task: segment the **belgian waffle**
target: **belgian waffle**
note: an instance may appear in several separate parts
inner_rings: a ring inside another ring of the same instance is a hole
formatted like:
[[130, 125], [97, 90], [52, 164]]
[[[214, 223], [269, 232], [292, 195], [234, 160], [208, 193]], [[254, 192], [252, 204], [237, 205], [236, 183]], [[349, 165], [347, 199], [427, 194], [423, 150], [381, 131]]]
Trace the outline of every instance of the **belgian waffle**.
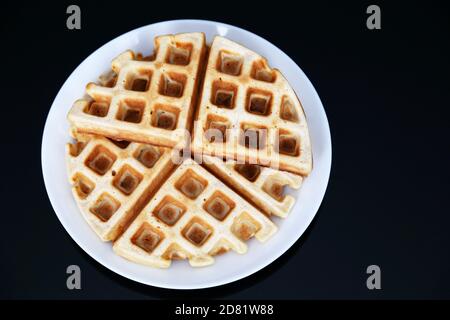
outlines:
[[100, 136], [80, 135], [76, 141], [67, 145], [66, 160], [69, 180], [72, 186], [74, 198], [82, 214], [92, 228], [103, 241], [114, 240], [120, 235], [130, 222], [139, 212], [176, 164], [176, 154], [167, 148], [151, 146], [147, 144], [131, 143], [124, 141], [114, 141]]
[[191, 159], [186, 159], [162, 186], [152, 199], [130, 226], [116, 242], [113, 247], [116, 253], [134, 262], [159, 267], [169, 267], [172, 259], [188, 259], [191, 266], [205, 266], [214, 263], [214, 256], [232, 249], [239, 253], [244, 253], [248, 250], [245, 241], [254, 236], [258, 240], [263, 242], [269, 238], [277, 229], [270, 219], [252, 206], [197, 163]]
[[289, 171], [307, 176], [312, 168], [312, 159], [310, 141], [306, 119], [300, 102], [290, 85], [278, 70], [269, 68], [265, 59], [254, 52], [234, 42], [217, 35], [212, 44], [206, 69], [202, 93], [196, 117], [192, 147], [195, 153], [219, 156]]
[[[207, 59], [204, 33], [187, 33], [155, 37], [155, 53], [147, 58], [128, 50], [113, 60], [111, 71], [101, 76], [98, 83], [91, 83], [86, 86], [87, 98], [76, 101], [67, 116], [76, 142], [67, 145], [66, 159], [68, 174], [75, 200], [84, 218], [103, 241], [114, 241], [113, 249], [117, 254], [137, 263], [164, 268], [170, 266], [172, 260], [187, 259], [192, 266], [204, 266], [212, 264], [216, 255], [232, 250], [242, 254], [247, 251], [246, 241], [254, 237], [263, 243], [278, 230], [269, 216], [287, 217], [296, 199], [284, 192], [284, 186], [298, 189], [313, 167], [308, 128], [301, 103], [287, 81], [278, 70], [270, 68], [264, 58], [245, 47], [219, 36], [215, 37]], [[178, 148], [191, 147], [201, 164], [192, 159], [186, 159], [177, 167], [181, 160]], [[191, 128], [197, 103], [192, 141], [190, 145], [187, 133]], [[197, 95], [201, 81], [203, 85], [199, 101]]]
[[200, 70], [206, 52], [205, 37], [203, 33], [186, 33], [182, 34], [161, 36], [155, 38], [155, 51], [154, 56], [145, 58], [130, 51], [126, 51], [113, 60], [112, 65], [113, 73], [101, 84], [89, 83], [86, 88], [87, 93], [91, 98], [76, 101], [69, 113], [68, 118], [73, 131], [107, 136], [117, 140], [125, 140], [169, 147], [179, 146], [183, 147], [187, 140], [186, 130], [190, 130], [192, 118], [198, 88]]
[[215, 157], [203, 156], [203, 164], [218, 177], [229, 185], [236, 191], [248, 200], [253, 203], [262, 211], [269, 215], [274, 215], [285, 218], [296, 201], [292, 196], [283, 194], [286, 186], [296, 189], [300, 189], [302, 183], [303, 177], [288, 172], [275, 170], [271, 168], [261, 166], [254, 164], [240, 164], [233, 160], [224, 161]]

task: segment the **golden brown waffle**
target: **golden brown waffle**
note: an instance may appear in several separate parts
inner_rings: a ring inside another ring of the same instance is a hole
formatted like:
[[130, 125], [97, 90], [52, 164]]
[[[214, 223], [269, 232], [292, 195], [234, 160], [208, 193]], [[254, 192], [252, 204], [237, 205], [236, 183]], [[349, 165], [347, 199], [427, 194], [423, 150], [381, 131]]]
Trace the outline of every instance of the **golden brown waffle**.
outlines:
[[216, 36], [211, 47], [200, 102], [197, 113], [197, 121], [194, 125], [194, 135], [192, 145], [193, 152], [230, 158], [263, 165], [303, 175], [308, 175], [312, 168], [312, 159], [310, 141], [306, 119], [301, 104], [292, 88], [278, 70], [269, 68], [265, 59], [254, 52], [238, 44], [220, 36]]
[[72, 186], [74, 198], [82, 214], [92, 228], [102, 240], [107, 241], [116, 239], [147, 202], [156, 189], [164, 182], [169, 173], [175, 166], [170, 149], [152, 146], [147, 144], [131, 143], [124, 141], [114, 141], [99, 136], [81, 135], [75, 143], [67, 145], [66, 160], [69, 180]]
[[187, 159], [175, 171], [159, 190], [130, 226], [114, 244], [114, 249], [116, 253], [134, 262], [159, 267], [168, 267], [173, 259], [188, 259], [191, 266], [205, 266], [214, 263], [214, 256], [232, 249], [239, 253], [244, 253], [248, 250], [245, 241], [254, 236], [260, 241], [265, 241], [278, 229], [267, 217], [230, 189], [201, 166], [191, 159]]
[[[254, 237], [263, 243], [278, 230], [270, 219], [270, 215], [286, 217], [296, 200], [284, 192], [284, 186], [298, 189], [312, 168], [312, 156], [307, 123], [301, 104], [292, 88], [278, 70], [269, 68], [265, 59], [247, 48], [219, 36], [215, 38], [207, 61], [205, 38], [202, 32], [155, 37], [155, 53], [147, 58], [128, 50], [112, 61], [112, 71], [100, 76], [98, 84], [90, 83], [86, 89], [89, 98], [75, 102], [68, 116], [76, 142], [67, 146], [67, 169], [75, 200], [83, 216], [101, 239], [115, 241], [113, 248], [116, 253], [134, 262], [157, 267], [169, 267], [172, 260], [187, 259], [192, 266], [205, 266], [214, 263], [214, 256], [232, 250], [242, 254], [248, 250], [245, 241]], [[196, 102], [199, 106], [195, 112], [194, 135], [190, 146], [197, 156], [203, 156], [202, 165], [191, 159], [186, 159], [176, 168], [180, 160], [178, 149], [186, 146], [189, 141], [186, 133], [191, 129]], [[201, 81], [204, 85], [198, 101], [197, 94]]]
[[287, 186], [295, 189], [299, 189], [302, 183], [303, 177], [288, 172], [275, 170], [274, 169], [253, 164], [240, 164], [233, 160], [224, 161], [215, 157], [203, 156], [203, 165], [205, 166], [223, 181], [229, 185], [236, 191], [268, 215], [274, 215], [285, 218], [296, 201], [292, 196], [284, 194], [284, 188]]
[[132, 51], [127, 51], [117, 57], [112, 63], [113, 73], [103, 80], [102, 84], [88, 83], [86, 90], [92, 100], [78, 100], [67, 115], [73, 131], [107, 136], [117, 140], [126, 140], [170, 147], [178, 146], [183, 147], [187, 139], [185, 130], [190, 130], [193, 112], [195, 106], [199, 80], [199, 75], [206, 49], [204, 33], [186, 33], [182, 34], [161, 36], [155, 38], [155, 56], [148, 58], [136, 57]]

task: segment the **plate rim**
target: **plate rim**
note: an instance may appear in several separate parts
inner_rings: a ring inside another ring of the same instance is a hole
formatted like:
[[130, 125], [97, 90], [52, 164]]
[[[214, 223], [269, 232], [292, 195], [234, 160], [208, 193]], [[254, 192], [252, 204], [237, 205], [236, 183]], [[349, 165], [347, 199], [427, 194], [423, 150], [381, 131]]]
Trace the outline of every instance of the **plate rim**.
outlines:
[[[231, 283], [247, 277], [267, 267], [284, 254], [296, 243], [301, 239], [315, 218], [325, 196], [328, 186], [332, 164], [332, 149], [331, 132], [328, 119], [323, 104], [317, 91], [309, 79], [303, 71], [291, 57], [282, 50], [264, 38], [254, 33], [239, 27], [218, 21], [199, 19], [176, 19], [156, 22], [130, 30], [108, 41], [92, 52], [84, 59], [80, 63], [69, 75], [59, 90], [54, 99], [47, 115], [42, 135], [41, 150], [41, 166], [45, 189], [53, 210], [62, 226], [76, 244], [86, 253], [98, 263], [106, 268], [123, 277], [137, 282], [143, 284], [161, 288], [185, 290], [194, 289], [199, 289], [215, 287]], [[45, 142], [48, 135], [49, 120], [54, 109], [55, 102], [67, 84], [68, 81], [89, 58], [96, 52], [119, 38], [126, 37], [133, 33], [138, 32], [138, 30], [152, 26], [156, 27], [160, 24], [170, 24], [172, 23], [193, 23], [221, 25], [227, 28], [236, 29], [248, 36], [255, 37], [266, 45], [272, 46], [277, 50], [283, 53], [304, 77], [318, 100], [326, 129], [325, 139], [329, 142], [326, 148], [330, 151], [326, 153], [327, 157], [325, 160], [327, 168], [325, 186], [320, 200], [314, 206], [314, 213], [307, 223], [304, 229], [296, 235], [292, 241], [286, 241], [277, 252], [272, 257], [254, 264], [253, 268], [248, 268], [243, 270], [236, 275], [197, 285], [165, 285], [161, 283], [156, 284], [151, 281], [145, 281], [129, 273], [125, 274], [114, 265], [108, 263], [100, 257], [98, 253], [85, 246], [76, 233], [62, 217], [63, 215], [57, 212], [54, 198], [49, 191], [48, 185], [49, 185], [47, 169], [45, 163], [46, 144]]]

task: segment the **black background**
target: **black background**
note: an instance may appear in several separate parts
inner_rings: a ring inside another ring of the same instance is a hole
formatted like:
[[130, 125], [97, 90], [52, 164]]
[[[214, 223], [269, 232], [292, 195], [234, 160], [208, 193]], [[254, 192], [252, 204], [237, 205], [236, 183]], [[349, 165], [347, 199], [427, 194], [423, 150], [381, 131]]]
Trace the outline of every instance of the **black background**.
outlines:
[[[409, 299], [450, 298], [449, 165], [450, 161], [449, 82], [449, 12], [443, 2], [374, 3], [381, 6], [383, 29], [371, 31], [366, 28], [366, 9], [372, 2], [315, 1], [287, 2], [278, 1], [266, 3], [216, 2], [129, 1], [115, 4], [111, 1], [27, 3], [16, 1], [1, 4], [1, 145], [1, 189], [0, 298], [13, 299], [169, 298], [336, 299]], [[48, 200], [42, 178], [40, 152], [43, 126], [52, 101], [65, 80], [84, 58], [108, 41], [132, 29], [156, 22], [179, 18], [195, 18], [219, 21], [242, 27], [267, 39], [293, 58], [308, 76], [322, 99], [331, 127], [333, 150], [332, 170], [327, 193], [313, 223], [302, 237], [288, 252], [267, 268], [241, 281], [216, 288], [192, 291], [165, 290], [141, 285], [121, 277], [101, 266], [78, 247], [60, 224]], [[66, 28], [66, 7], [72, 3], [80, 5], [82, 13], [82, 30], [71, 31]], [[382, 290], [369, 291], [366, 287], [366, 266], [378, 264], [382, 272]], [[82, 271], [82, 291], [66, 289], [66, 266], [78, 264]]]

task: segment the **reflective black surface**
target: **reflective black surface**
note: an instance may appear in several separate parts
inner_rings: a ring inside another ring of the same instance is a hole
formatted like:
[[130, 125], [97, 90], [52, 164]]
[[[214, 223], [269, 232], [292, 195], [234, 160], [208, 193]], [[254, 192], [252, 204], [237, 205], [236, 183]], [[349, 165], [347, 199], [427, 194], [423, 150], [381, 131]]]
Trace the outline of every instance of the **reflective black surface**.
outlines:
[[[82, 13], [82, 30], [70, 31], [66, 28], [66, 9], [70, 2], [1, 4], [1, 56], [2, 120], [1, 229], [0, 298], [122, 298], [205, 298], [297, 299], [450, 298], [449, 212], [448, 208], [450, 148], [449, 93], [449, 12], [443, 3], [380, 3], [383, 29], [372, 31], [366, 28], [368, 2], [350, 3], [317, 1], [292, 5], [278, 1], [274, 4], [220, 8], [220, 3], [195, 4], [187, 1], [178, 3], [131, 2], [128, 9], [108, 1], [78, 3]], [[98, 264], [78, 247], [59, 223], [48, 200], [42, 179], [40, 159], [41, 136], [47, 113], [57, 92], [71, 72], [91, 53], [108, 41], [132, 29], [155, 22], [177, 18], [197, 18], [221, 21], [247, 29], [267, 39], [293, 58], [312, 81], [322, 100], [331, 125], [333, 148], [332, 172], [326, 196], [314, 221], [302, 238], [283, 256], [267, 268], [241, 281], [217, 288], [192, 291], [166, 290], [140, 285], [115, 274]], [[82, 271], [82, 290], [67, 290], [65, 269], [70, 264], [79, 265]], [[382, 289], [371, 291], [366, 288], [366, 267], [373, 264], [379, 265], [382, 273]]]

